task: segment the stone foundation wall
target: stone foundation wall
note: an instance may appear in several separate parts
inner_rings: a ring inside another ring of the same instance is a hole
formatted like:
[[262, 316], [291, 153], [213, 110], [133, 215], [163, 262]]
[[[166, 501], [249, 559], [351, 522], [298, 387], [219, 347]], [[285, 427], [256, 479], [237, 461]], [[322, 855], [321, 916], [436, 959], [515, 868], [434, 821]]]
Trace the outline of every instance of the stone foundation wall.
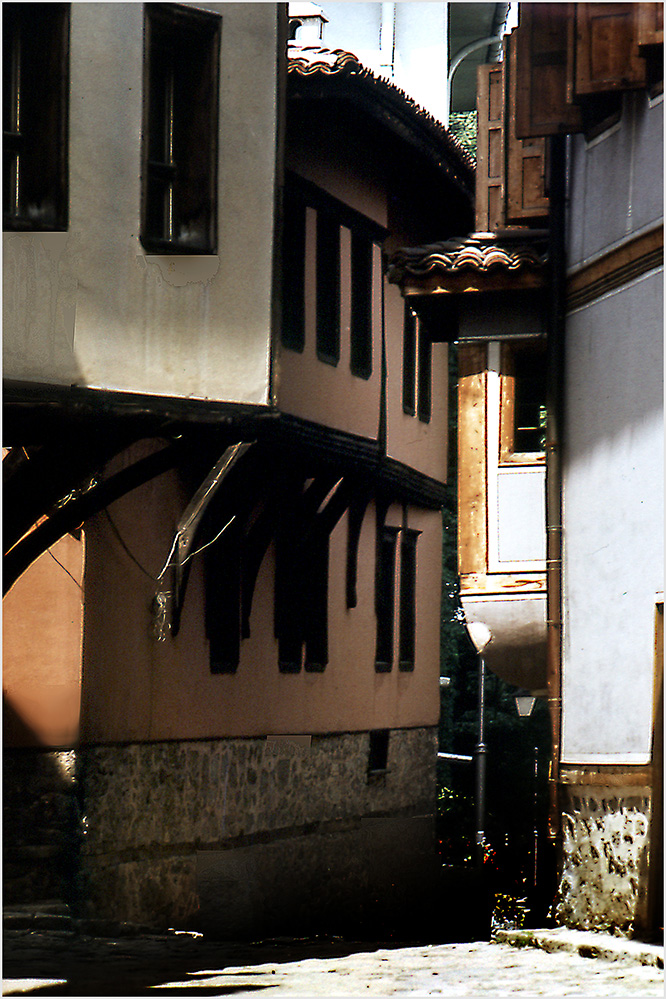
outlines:
[[72, 901], [78, 860], [80, 826], [74, 751], [49, 751], [5, 748], [3, 754], [3, 897], [5, 905], [40, 902], [47, 900]]
[[615, 789], [579, 786], [564, 789], [567, 797], [563, 814], [563, 865], [556, 915], [559, 922], [572, 928], [595, 930], [610, 930], [631, 935], [638, 912], [641, 894], [647, 890], [647, 854], [650, 817], [650, 791], [645, 788]]
[[384, 863], [382, 881], [394, 874], [402, 884], [421, 875], [407, 875], [409, 850], [427, 867], [435, 853], [432, 820], [436, 795], [436, 729], [392, 730], [386, 775], [368, 777], [369, 733], [313, 736], [309, 745], [254, 738], [87, 747], [81, 753], [81, 778], [85, 807], [82, 853], [83, 894], [90, 914], [152, 925], [214, 926], [221, 936], [285, 930], [285, 921], [302, 926], [312, 915], [313, 897], [319, 912], [339, 912], [352, 897], [359, 901]]

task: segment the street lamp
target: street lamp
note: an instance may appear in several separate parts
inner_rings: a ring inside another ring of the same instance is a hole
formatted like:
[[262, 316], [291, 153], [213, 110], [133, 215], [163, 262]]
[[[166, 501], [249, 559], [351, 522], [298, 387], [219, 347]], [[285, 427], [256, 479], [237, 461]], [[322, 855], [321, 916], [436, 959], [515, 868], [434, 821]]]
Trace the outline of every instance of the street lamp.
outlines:
[[[533, 799], [533, 886], [536, 891], [537, 877], [538, 849], [537, 796], [538, 794], [538, 746], [534, 746], [534, 757], [533, 780], [534, 784]], [[515, 701], [519, 717], [529, 717], [533, 709], [536, 699], [528, 690], [520, 689], [516, 692]]]
[[485, 674], [485, 663], [483, 657], [483, 652], [493, 637], [489, 628], [482, 622], [474, 621], [467, 623], [467, 632], [477, 652], [478, 672], [478, 741], [475, 752], [476, 770], [476, 855], [477, 865], [480, 869], [483, 864], [483, 849], [485, 838], [485, 794], [486, 772], [486, 747], [484, 741]]
[[520, 689], [516, 692], [515, 699], [518, 715], [522, 717], [528, 717], [530, 716], [534, 706], [536, 698], [527, 690], [523, 689]]

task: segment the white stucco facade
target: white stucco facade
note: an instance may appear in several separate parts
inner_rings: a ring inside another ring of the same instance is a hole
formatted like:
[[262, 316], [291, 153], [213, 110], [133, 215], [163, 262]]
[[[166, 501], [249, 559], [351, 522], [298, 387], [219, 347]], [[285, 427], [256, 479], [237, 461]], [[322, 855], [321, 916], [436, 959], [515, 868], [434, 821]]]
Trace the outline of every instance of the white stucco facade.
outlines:
[[278, 91], [277, 56], [277, 4], [213, 3], [196, 6], [221, 16], [217, 216], [217, 256], [147, 255], [140, 242], [142, 96], [143, 92], [143, 5], [134, 3], [71, 4], [69, 132], [69, 231], [4, 233], [4, 376], [13, 380], [261, 404], [269, 402], [269, 380]]
[[[656, 266], [572, 311], [566, 321], [565, 416], [563, 570], [564, 601], [562, 688], [563, 715], [562, 762], [581, 764], [648, 764], [651, 753], [655, 664], [655, 606], [663, 597], [663, 267]], [[662, 224], [661, 186], [648, 179], [662, 176], [656, 166], [662, 155], [662, 105], [643, 94], [626, 94], [621, 122], [589, 144], [579, 135], [571, 141], [569, 241], [570, 271]]]

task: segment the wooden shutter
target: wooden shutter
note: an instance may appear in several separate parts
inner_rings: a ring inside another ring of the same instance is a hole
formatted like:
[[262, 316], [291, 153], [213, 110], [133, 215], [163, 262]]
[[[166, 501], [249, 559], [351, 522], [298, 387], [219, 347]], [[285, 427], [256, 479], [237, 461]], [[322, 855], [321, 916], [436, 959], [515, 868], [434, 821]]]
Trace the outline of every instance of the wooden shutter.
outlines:
[[505, 112], [506, 198], [506, 210], [505, 215], [507, 223], [519, 223], [547, 216], [549, 211], [549, 203], [545, 188], [545, 139], [541, 137], [522, 139], [516, 137], [516, 103], [514, 97], [517, 87], [516, 32], [505, 40], [505, 71], [507, 99]]
[[637, 3], [637, 44], [640, 50], [645, 46], [658, 45], [663, 45], [663, 3]]
[[515, 136], [522, 139], [566, 132], [576, 132], [582, 129], [580, 109], [570, 101], [567, 86], [568, 26], [574, 15], [574, 3], [530, 3], [521, 5], [520, 25], [512, 34], [515, 39], [515, 86], [511, 89], [515, 108]]
[[504, 83], [503, 63], [479, 66], [477, 73], [477, 115], [478, 119], [477, 140], [476, 197], [476, 231], [492, 231], [504, 224]]
[[646, 62], [639, 56], [637, 44], [640, 3], [580, 3], [576, 5], [575, 70], [575, 91], [577, 95], [591, 94], [645, 87], [646, 83]]

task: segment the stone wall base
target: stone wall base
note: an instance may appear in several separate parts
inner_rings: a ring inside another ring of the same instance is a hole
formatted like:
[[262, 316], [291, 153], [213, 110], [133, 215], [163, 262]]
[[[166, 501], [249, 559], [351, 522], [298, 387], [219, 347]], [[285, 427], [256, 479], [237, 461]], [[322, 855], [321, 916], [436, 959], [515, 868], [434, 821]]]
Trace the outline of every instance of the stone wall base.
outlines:
[[198, 929], [221, 938], [361, 932], [363, 927], [384, 922], [388, 936], [400, 920], [417, 940], [416, 923], [423, 923], [438, 877], [433, 815], [436, 799], [436, 733], [434, 728], [391, 730], [385, 769], [369, 772], [370, 733], [335, 733], [292, 742], [256, 738], [86, 747], [81, 754], [81, 783], [85, 810], [80, 880], [86, 915], [153, 926]]
[[564, 787], [562, 870], [556, 909], [556, 921], [571, 928], [608, 931], [631, 935], [640, 912], [642, 898], [648, 890], [648, 837], [650, 822], [650, 789], [645, 787], [608, 788], [581, 785]]

